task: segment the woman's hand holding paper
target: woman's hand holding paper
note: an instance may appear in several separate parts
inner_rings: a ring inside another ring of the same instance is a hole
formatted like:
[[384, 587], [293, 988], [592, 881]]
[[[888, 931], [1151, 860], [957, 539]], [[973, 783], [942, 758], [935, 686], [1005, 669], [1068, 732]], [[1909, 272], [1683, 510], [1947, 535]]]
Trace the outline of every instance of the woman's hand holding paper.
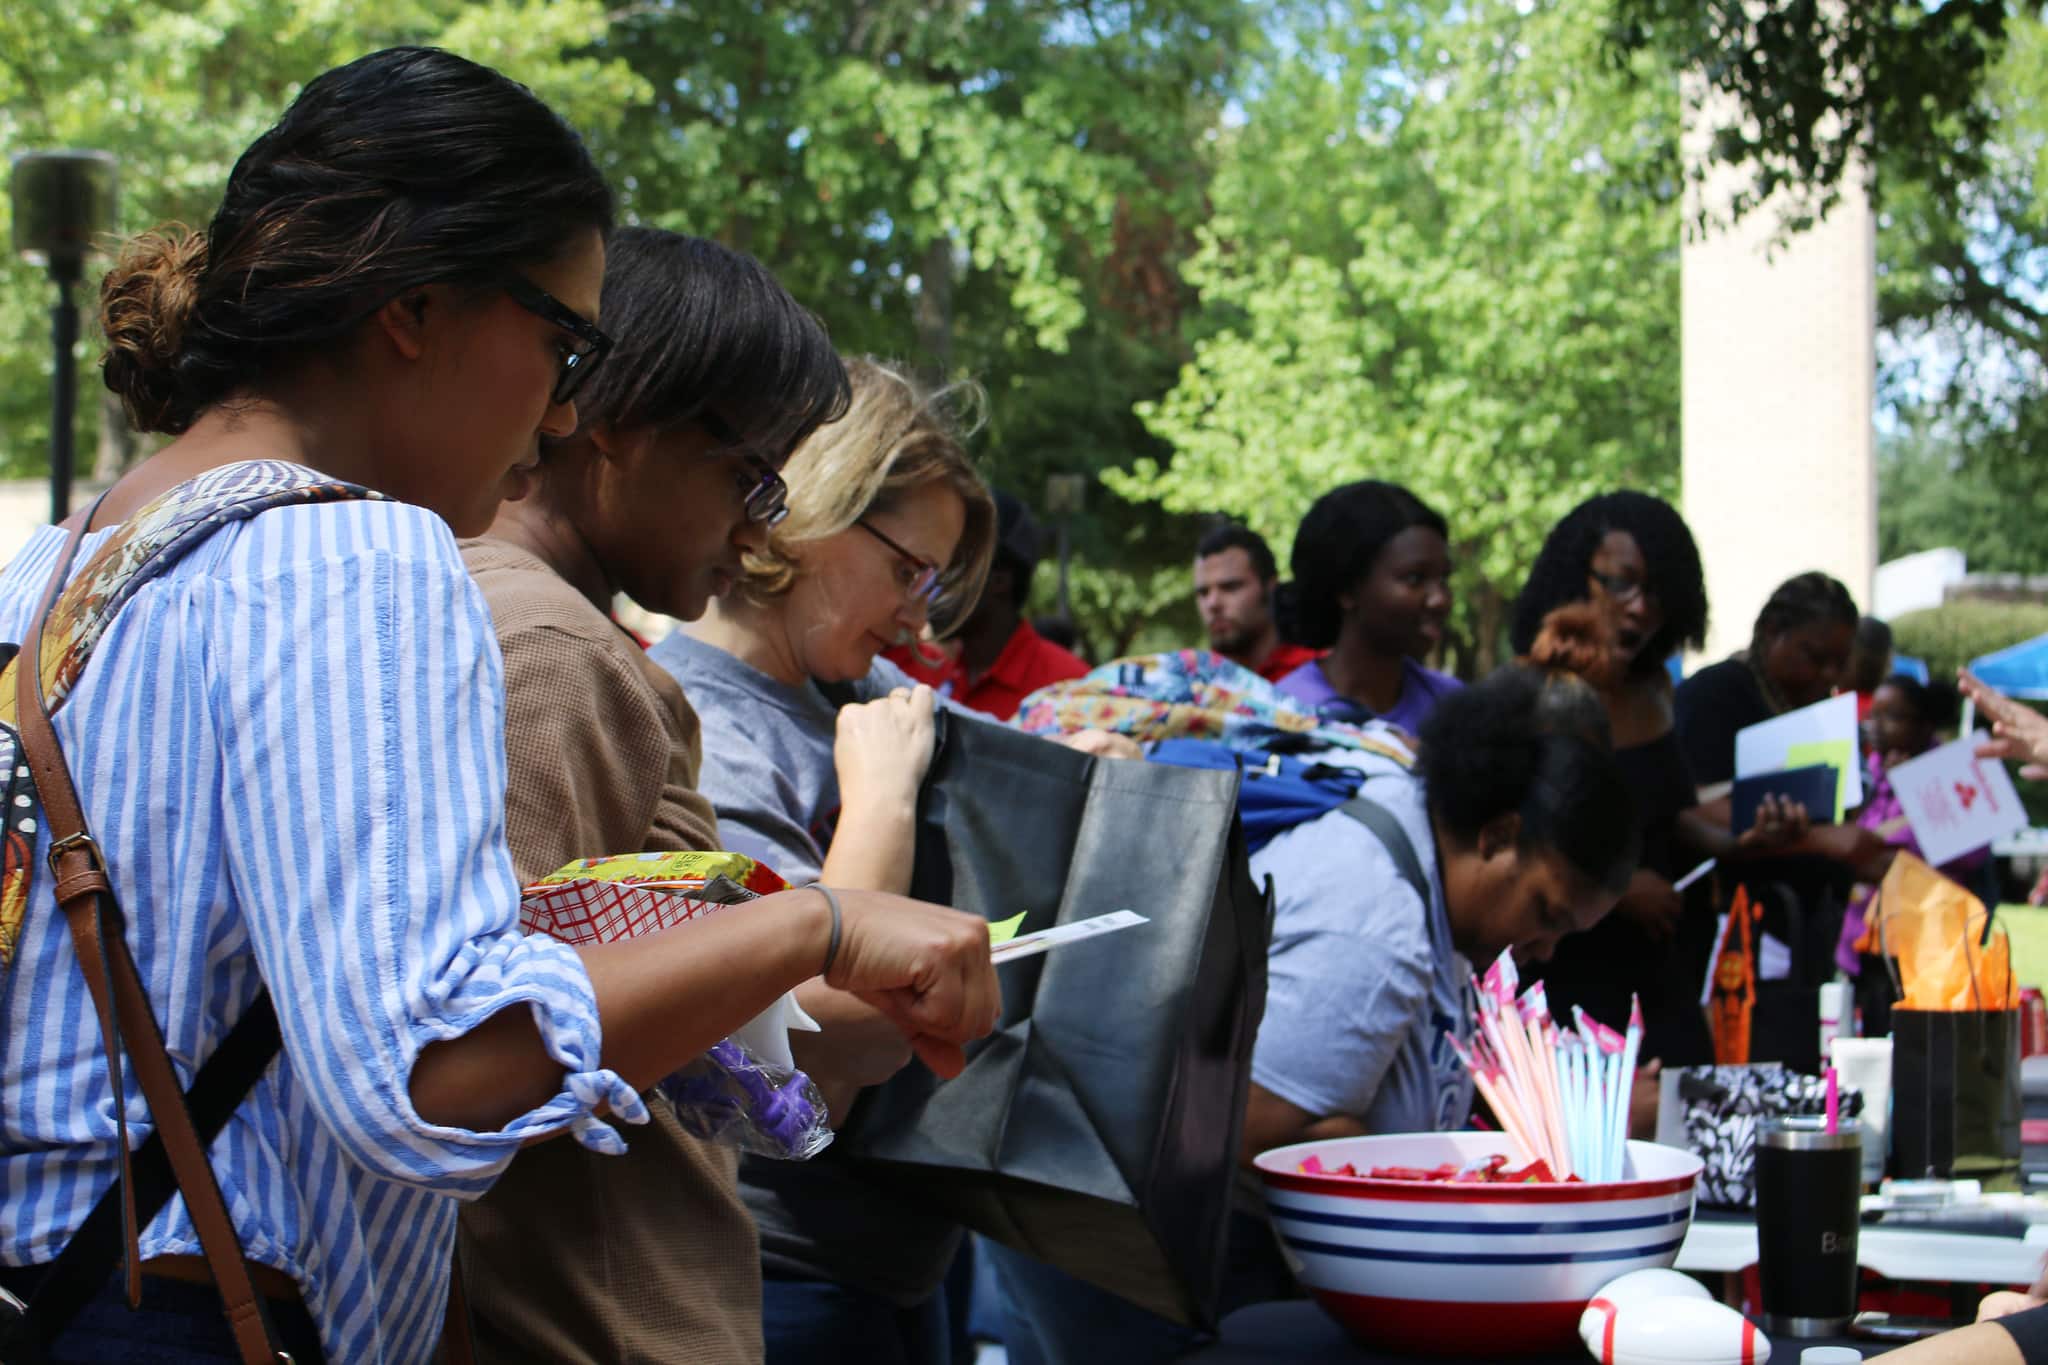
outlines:
[[908, 1039], [917, 1056], [942, 1077], [957, 1076], [965, 1061], [960, 1044], [990, 1032], [1001, 1010], [1000, 988], [990, 961], [988, 923], [980, 917], [896, 895], [847, 888], [838, 891], [843, 907], [842, 938], [825, 983], [854, 995], [884, 1014]]

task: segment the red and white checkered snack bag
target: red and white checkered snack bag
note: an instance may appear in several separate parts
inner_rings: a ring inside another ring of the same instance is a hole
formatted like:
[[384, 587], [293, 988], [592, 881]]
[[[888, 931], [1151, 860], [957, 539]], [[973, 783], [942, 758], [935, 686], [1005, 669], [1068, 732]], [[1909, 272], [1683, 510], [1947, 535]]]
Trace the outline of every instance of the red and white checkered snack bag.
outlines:
[[575, 946], [616, 941], [651, 933], [787, 887], [782, 878], [754, 860], [736, 853], [688, 851], [632, 854], [577, 860], [525, 887], [521, 910], [523, 928]]

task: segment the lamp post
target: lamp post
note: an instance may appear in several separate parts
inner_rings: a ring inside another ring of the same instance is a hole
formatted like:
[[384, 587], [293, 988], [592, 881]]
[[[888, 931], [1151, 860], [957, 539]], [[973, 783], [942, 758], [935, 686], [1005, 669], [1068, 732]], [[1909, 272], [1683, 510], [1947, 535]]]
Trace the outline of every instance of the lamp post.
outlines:
[[15, 250], [32, 263], [46, 266], [58, 293], [51, 310], [54, 368], [50, 448], [51, 522], [60, 522], [68, 515], [74, 468], [73, 420], [76, 403], [75, 347], [79, 321], [73, 294], [96, 237], [114, 229], [118, 166], [113, 155], [95, 151], [24, 152], [14, 157], [10, 185]]
[[1081, 474], [1052, 474], [1046, 480], [1045, 504], [1047, 515], [1054, 520], [1057, 531], [1058, 593], [1058, 611], [1061, 618], [1071, 622], [1072, 618], [1069, 599], [1069, 526], [1071, 519], [1082, 511], [1089, 476]]

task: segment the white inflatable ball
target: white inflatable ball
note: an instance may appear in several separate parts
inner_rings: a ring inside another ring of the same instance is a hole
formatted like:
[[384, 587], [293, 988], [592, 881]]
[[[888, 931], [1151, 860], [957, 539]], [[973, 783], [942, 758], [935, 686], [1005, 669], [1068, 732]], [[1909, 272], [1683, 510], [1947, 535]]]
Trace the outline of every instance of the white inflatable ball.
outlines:
[[1630, 1297], [1626, 1304], [1595, 1298], [1581, 1320], [1581, 1337], [1593, 1357], [1604, 1365], [1765, 1365], [1771, 1355], [1771, 1341], [1742, 1315], [1701, 1293], [1701, 1297]]
[[1618, 1307], [1632, 1303], [1665, 1298], [1695, 1299], [1712, 1302], [1712, 1297], [1706, 1287], [1693, 1278], [1676, 1270], [1653, 1268], [1634, 1271], [1621, 1276], [1602, 1287], [1593, 1300], [1593, 1304], [1604, 1302]]

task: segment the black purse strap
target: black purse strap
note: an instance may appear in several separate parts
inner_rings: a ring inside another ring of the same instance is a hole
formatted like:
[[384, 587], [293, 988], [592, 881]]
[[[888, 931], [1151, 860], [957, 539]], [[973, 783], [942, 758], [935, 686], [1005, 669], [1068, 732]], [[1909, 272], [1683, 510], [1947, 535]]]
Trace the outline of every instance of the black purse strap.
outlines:
[[[25, 1316], [0, 1336], [0, 1358], [12, 1365], [32, 1365], [113, 1275], [124, 1249], [122, 1193], [119, 1183], [111, 1184], [43, 1276], [29, 1300]], [[200, 1138], [209, 1145], [277, 1056], [281, 1043], [275, 1009], [266, 990], [248, 1008], [199, 1070], [184, 1098]], [[137, 1225], [147, 1227], [178, 1188], [161, 1136], [155, 1130], [134, 1152], [130, 1163]]]

